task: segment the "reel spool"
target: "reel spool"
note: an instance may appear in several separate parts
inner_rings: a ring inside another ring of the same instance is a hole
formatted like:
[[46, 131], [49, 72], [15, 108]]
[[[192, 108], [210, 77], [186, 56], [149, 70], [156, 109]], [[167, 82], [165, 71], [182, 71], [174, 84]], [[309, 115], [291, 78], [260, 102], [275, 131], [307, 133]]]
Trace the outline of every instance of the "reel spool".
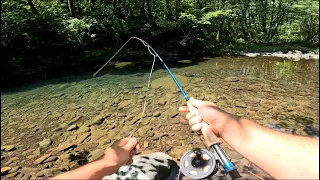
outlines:
[[188, 177], [194, 179], [203, 179], [215, 174], [218, 171], [219, 165], [213, 153], [205, 149], [201, 149], [197, 148], [189, 151], [185, 153], [182, 157], [180, 161], [180, 169], [183, 174]]

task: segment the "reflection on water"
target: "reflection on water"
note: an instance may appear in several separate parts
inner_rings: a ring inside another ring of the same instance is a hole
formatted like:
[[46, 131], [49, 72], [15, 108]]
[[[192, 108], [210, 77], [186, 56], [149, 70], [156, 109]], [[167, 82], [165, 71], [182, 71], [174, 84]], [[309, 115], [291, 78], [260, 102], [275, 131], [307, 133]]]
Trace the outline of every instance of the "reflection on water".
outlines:
[[240, 57], [236, 58], [223, 58], [211, 59], [208, 61], [204, 62], [201, 69], [201, 73], [206, 75], [211, 73], [219, 78], [230, 76], [252, 76], [257, 78], [261, 78], [269, 80], [276, 80], [281, 82], [285, 82], [310, 83], [314, 83], [318, 81], [318, 60], [303, 60], [296, 62], [291, 60], [276, 58], [257, 57], [257, 58]]

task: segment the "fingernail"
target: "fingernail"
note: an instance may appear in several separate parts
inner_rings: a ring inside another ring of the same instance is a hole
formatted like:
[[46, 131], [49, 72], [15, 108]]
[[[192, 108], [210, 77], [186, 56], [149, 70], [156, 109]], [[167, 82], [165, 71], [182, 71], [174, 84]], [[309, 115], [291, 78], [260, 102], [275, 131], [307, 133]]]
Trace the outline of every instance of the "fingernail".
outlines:
[[137, 141], [138, 140], [134, 137], [132, 137], [131, 140], [132, 143], [136, 143]]

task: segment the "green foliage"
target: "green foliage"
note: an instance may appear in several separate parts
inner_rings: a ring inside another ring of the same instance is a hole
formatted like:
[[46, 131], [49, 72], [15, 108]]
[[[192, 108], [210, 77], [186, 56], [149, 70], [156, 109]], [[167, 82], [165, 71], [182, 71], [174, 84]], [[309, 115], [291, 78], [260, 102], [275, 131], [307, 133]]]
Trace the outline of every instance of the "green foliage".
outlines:
[[[120, 45], [131, 36], [138, 36], [145, 39], [163, 53], [174, 54], [181, 56], [194, 56], [201, 52], [219, 53], [228, 50], [231, 46], [244, 47], [251, 43], [292, 43], [317, 44], [319, 40], [319, 1], [313, 0], [279, 0], [245, 1], [189, 0], [124, 0], [118, 1], [96, 0], [83, 0], [79, 1], [65, 0], [3, 0], [1, 15], [1, 46], [4, 50], [3, 59], [6, 64], [4, 68], [9, 77], [11, 72], [24, 72], [24, 66], [28, 65], [38, 69], [44, 70], [60, 66], [65, 66], [78, 63], [77, 59], [82, 59], [81, 63], [86, 62], [83, 58], [94, 59], [104, 59]], [[69, 7], [68, 2], [73, 2], [73, 6]], [[70, 12], [74, 12], [72, 18]], [[138, 48], [134, 44], [132, 48]]]

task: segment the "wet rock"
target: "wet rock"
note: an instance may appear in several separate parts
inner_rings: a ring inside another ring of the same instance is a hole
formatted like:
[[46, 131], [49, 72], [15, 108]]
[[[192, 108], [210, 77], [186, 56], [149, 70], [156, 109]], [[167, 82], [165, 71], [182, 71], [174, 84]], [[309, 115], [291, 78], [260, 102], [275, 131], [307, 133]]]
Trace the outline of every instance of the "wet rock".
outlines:
[[179, 112], [175, 111], [170, 111], [169, 114], [170, 118], [173, 118], [179, 115]]
[[49, 97], [51, 98], [55, 98], [64, 96], [64, 93], [60, 93], [58, 94], [56, 94]]
[[51, 156], [51, 154], [48, 154], [44, 155], [33, 162], [36, 164], [41, 164], [47, 159]]
[[62, 171], [58, 168], [55, 168], [51, 169], [46, 169], [41, 172], [47, 177], [53, 177], [53, 176], [58, 174]]
[[125, 101], [121, 101], [118, 105], [118, 108], [116, 109], [120, 110], [130, 105], [131, 104], [131, 100], [123, 100]]
[[92, 134], [88, 132], [81, 135], [81, 136], [77, 138], [77, 143], [79, 144], [84, 142], [84, 141]]
[[107, 138], [104, 138], [103, 140], [99, 142], [99, 146], [105, 145], [111, 143], [111, 139]]
[[124, 126], [122, 129], [123, 132], [129, 132], [135, 127], [131, 126]]
[[44, 175], [43, 171], [39, 171], [41, 172], [38, 172], [33, 176], [38, 177], [43, 177]]
[[117, 115], [120, 117], [125, 117], [128, 116], [124, 113], [118, 113]]
[[15, 177], [19, 174], [21, 173], [19, 172], [15, 172], [10, 174], [9, 174], [5, 177], [12, 178], [10, 177]]
[[55, 161], [59, 158], [55, 156], [52, 156], [48, 158], [44, 161], [45, 163], [50, 162], [51, 162]]
[[116, 98], [112, 101], [112, 103], [117, 104], [119, 104], [121, 102], [121, 98], [118, 97]]
[[137, 116], [135, 116], [129, 123], [129, 125], [133, 125], [138, 122], [141, 118], [141, 115]]
[[73, 156], [70, 154], [63, 154], [59, 156], [59, 160], [61, 160], [63, 162], [71, 162], [73, 160]]
[[56, 127], [58, 128], [55, 128], [51, 131], [56, 132], [61, 131], [63, 129], [60, 127]]
[[104, 151], [100, 149], [97, 149], [95, 150], [88, 155], [88, 161], [90, 162], [94, 161], [98, 159], [102, 156], [104, 155]]
[[17, 172], [21, 167], [20, 166], [16, 166], [12, 168], [8, 173], [8, 174]]
[[[175, 83], [172, 79], [170, 75], [167, 76], [153, 80], [151, 83], [151, 87], [152, 89], [156, 89], [160, 87], [164, 87], [163, 88], [172, 90], [172, 89], [176, 90], [177, 88], [176, 84]], [[182, 87], [183, 87], [187, 86], [190, 82], [189, 78], [185, 76], [180, 76], [182, 75], [175, 74], [176, 79], [177, 79]]]
[[12, 151], [16, 149], [15, 145], [5, 145], [7, 146], [3, 146], [1, 147], [1, 151]]
[[244, 55], [248, 57], [256, 57], [261, 54], [259, 53], [245, 53]]
[[68, 122], [68, 125], [72, 125], [81, 121], [82, 122], [89, 120], [89, 118], [84, 116], [79, 116], [72, 119], [72, 120]]
[[23, 179], [27, 180], [31, 179], [32, 176], [29, 174], [25, 174], [23, 177]]
[[152, 130], [151, 126], [147, 126], [149, 125], [142, 127], [138, 129], [138, 135], [141, 137], [151, 137], [155, 134], [150, 130]]
[[106, 103], [109, 99], [110, 98], [104, 98], [98, 103], [103, 104], [101, 103]]
[[52, 143], [51, 139], [45, 139], [43, 140], [39, 143], [40, 147], [49, 147]]
[[19, 160], [19, 158], [17, 157], [13, 157], [9, 159], [7, 163], [9, 163], [9, 164], [15, 161]]
[[90, 132], [90, 128], [86, 125], [81, 126], [78, 130], [77, 133], [82, 134], [80, 133]]
[[235, 104], [235, 107], [246, 108], [247, 108], [247, 105], [244, 103], [240, 101], [237, 101], [233, 104]]
[[25, 158], [27, 159], [32, 159], [37, 157], [39, 155], [30, 155]]
[[38, 168], [32, 168], [28, 167], [24, 167], [21, 169], [21, 173], [22, 172], [26, 174], [34, 175], [42, 169]]
[[72, 131], [78, 129], [78, 126], [76, 125], [72, 125], [67, 128], [68, 131]]
[[92, 121], [91, 125], [98, 125], [102, 124], [105, 119], [102, 115], [99, 115], [95, 117], [94, 118]]
[[136, 98], [141, 99], [143, 99], [147, 96], [143, 95], [140, 95]]
[[114, 131], [112, 131], [108, 133], [107, 138], [112, 139], [118, 135], [118, 132]]
[[[25, 176], [25, 174], [21, 172], [17, 175], [19, 176], [16, 176], [16, 179], [22, 179], [23, 176]], [[23, 178], [24, 180], [28, 180], [29, 179]]]
[[168, 137], [169, 135], [169, 133], [164, 133], [160, 134], [157, 134], [150, 139], [153, 140], [158, 140], [162, 138], [163, 137]]
[[148, 148], [149, 144], [149, 142], [148, 141], [144, 141], [143, 146], [143, 148]]
[[237, 77], [228, 77], [224, 79], [223, 80], [223, 81], [228, 82], [237, 82], [241, 80]]
[[158, 111], [155, 111], [153, 114], [153, 117], [158, 117], [162, 114]]
[[62, 144], [56, 148], [56, 151], [60, 152], [61, 151], [65, 151], [71, 148], [76, 148], [74, 147], [78, 146], [73, 143], [64, 143], [66, 144]]
[[1, 175], [4, 175], [8, 173], [11, 169], [11, 167], [2, 167], [1, 170]]

